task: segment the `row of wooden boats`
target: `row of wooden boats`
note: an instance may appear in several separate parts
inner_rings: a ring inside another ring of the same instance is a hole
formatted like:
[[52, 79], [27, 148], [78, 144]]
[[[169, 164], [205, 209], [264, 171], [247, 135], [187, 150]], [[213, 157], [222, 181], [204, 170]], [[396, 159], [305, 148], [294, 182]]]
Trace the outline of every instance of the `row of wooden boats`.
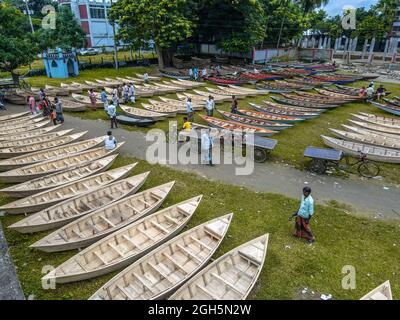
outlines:
[[352, 125], [342, 125], [347, 131], [335, 129], [330, 129], [332, 133], [339, 138], [335, 138], [323, 135], [322, 138], [325, 144], [331, 147], [342, 151], [346, 154], [358, 157], [362, 152], [368, 159], [381, 162], [394, 163], [400, 163], [400, 119], [387, 118], [366, 113], [360, 113], [358, 114], [353, 114], [353, 119], [349, 120]]

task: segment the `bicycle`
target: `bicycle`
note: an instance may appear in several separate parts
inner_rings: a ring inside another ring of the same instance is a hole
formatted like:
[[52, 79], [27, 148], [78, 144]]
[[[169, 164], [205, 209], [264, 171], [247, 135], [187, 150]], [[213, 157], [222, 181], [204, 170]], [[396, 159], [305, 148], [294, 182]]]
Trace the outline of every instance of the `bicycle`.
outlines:
[[345, 158], [345, 165], [341, 165], [341, 167], [346, 171], [349, 167], [353, 167], [357, 166], [357, 170], [360, 175], [367, 178], [372, 178], [378, 176], [380, 172], [380, 168], [375, 162], [368, 159], [367, 160], [367, 155], [361, 152], [360, 152], [358, 157], [354, 157], [346, 155], [344, 158]]

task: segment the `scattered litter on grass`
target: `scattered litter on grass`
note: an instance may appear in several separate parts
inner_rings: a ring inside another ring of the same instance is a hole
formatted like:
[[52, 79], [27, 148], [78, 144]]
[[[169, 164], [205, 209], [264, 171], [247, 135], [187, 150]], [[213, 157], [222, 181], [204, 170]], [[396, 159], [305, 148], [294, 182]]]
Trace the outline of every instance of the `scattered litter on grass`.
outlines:
[[331, 300], [332, 299], [332, 295], [331, 294], [325, 295], [326, 294], [321, 294], [321, 299], [324, 300]]

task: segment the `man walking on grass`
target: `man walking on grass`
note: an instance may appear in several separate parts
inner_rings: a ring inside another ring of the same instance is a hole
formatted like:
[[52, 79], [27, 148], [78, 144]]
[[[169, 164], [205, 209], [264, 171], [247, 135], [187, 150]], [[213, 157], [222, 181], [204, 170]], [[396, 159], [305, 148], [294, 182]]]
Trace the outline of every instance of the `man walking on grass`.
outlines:
[[107, 111], [109, 116], [110, 116], [111, 124], [111, 129], [113, 129], [115, 124], [115, 128], [118, 128], [117, 124], [116, 115], [116, 107], [113, 103], [109, 104]]
[[299, 238], [303, 238], [307, 239], [310, 244], [316, 241], [310, 227], [310, 221], [314, 213], [314, 201], [311, 195], [311, 187], [304, 187], [300, 206], [298, 211], [292, 215], [296, 217], [295, 224], [295, 231], [294, 236]]

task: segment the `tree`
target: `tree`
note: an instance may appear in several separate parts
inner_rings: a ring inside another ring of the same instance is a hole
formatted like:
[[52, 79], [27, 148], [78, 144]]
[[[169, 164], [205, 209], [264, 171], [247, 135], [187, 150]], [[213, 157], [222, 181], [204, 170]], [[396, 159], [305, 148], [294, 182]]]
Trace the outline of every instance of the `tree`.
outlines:
[[330, 1], [328, 0], [295, 0], [296, 3], [301, 4], [299, 5], [303, 8], [303, 12], [305, 13], [309, 13], [316, 9], [322, 7], [320, 6], [325, 5]]
[[190, 19], [191, 14], [187, 7], [195, 3], [184, 0], [121, 0], [112, 5], [109, 16], [111, 20], [118, 24], [118, 39], [128, 43], [139, 45], [146, 41], [154, 40], [160, 67], [162, 68], [166, 66], [172, 65], [172, 53], [177, 43], [191, 36], [195, 25], [194, 19]]
[[30, 31], [30, 27], [28, 19], [20, 10], [6, 2], [1, 2], [0, 6], [0, 70], [6, 72], [10, 72], [13, 78], [14, 82], [18, 83], [19, 78], [14, 70], [20, 66], [29, 64], [34, 61], [35, 57], [38, 52], [38, 48], [36, 45], [34, 36]]
[[59, 47], [63, 49], [68, 50], [72, 48], [78, 48], [83, 47], [86, 37], [84, 31], [75, 18], [75, 17], [70, 8], [66, 6], [59, 6], [58, 11], [56, 17], [56, 29], [41, 29], [38, 31], [40, 40], [39, 44], [43, 52], [45, 48], [53, 48]]

